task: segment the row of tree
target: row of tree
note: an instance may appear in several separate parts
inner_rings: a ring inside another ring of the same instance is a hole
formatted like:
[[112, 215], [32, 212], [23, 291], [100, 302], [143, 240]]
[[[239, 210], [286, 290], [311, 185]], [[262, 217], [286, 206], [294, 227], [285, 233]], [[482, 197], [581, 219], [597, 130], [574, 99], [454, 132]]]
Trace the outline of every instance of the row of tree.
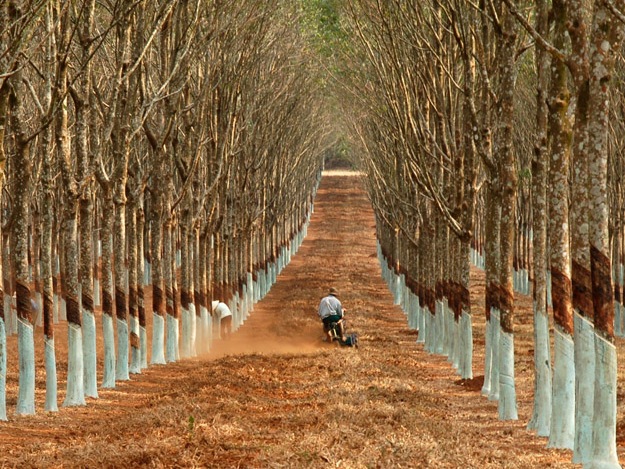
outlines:
[[[618, 308], [623, 238], [623, 168], [622, 135], [623, 115], [622, 72], [624, 63], [619, 54], [625, 16], [623, 1], [591, 0], [526, 2], [521, 0], [430, 0], [422, 2], [347, 0], [342, 4], [346, 67], [339, 72], [345, 115], [356, 116], [343, 124], [361, 154], [376, 217], [380, 252], [398, 301], [419, 315], [412, 322], [430, 352], [449, 355], [462, 378], [472, 378], [472, 310], [469, 292], [471, 246], [482, 251], [486, 273], [486, 350], [484, 394], [498, 401], [500, 419], [517, 419], [514, 373], [514, 270], [531, 271], [535, 312], [535, 406], [529, 427], [549, 439], [549, 446], [574, 449], [573, 460], [591, 467], [619, 467], [616, 451], [616, 349], [614, 345], [615, 290]], [[549, 337], [548, 281], [553, 309], [554, 337]], [[551, 339], [554, 343], [553, 364], [550, 351]]]
[[[238, 325], [269, 287], [302, 238], [320, 175], [321, 157], [329, 135], [318, 90], [325, 85], [313, 72], [314, 21], [298, 2], [175, 0], [10, 0], [0, 6], [0, 175], [2, 198], [2, 267], [5, 308], [0, 314], [0, 420], [6, 420], [7, 321], [18, 333], [19, 371], [18, 415], [35, 413], [35, 354], [33, 326], [38, 314], [43, 317], [46, 357], [46, 410], [57, 410], [57, 389], [54, 324], [58, 304], [68, 327], [68, 368], [64, 406], [85, 405], [85, 397], [98, 397], [98, 385], [111, 387], [147, 366], [151, 339], [151, 364], [160, 364], [207, 351], [209, 345], [211, 300], [229, 301]], [[96, 305], [102, 308], [103, 359], [98, 360], [96, 346]], [[147, 338], [144, 290], [152, 295], [152, 336]], [[12, 298], [17, 312], [10, 318]]]

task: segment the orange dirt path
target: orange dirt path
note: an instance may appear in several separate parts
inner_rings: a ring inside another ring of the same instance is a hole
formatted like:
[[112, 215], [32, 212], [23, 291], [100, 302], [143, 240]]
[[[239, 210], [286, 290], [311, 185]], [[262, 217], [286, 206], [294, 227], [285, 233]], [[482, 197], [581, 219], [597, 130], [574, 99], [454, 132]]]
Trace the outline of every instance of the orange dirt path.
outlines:
[[[37, 416], [13, 416], [17, 392], [15, 336], [9, 338], [10, 365], [7, 399], [10, 422], [0, 422], [0, 467], [73, 467], [347, 468], [473, 468], [573, 467], [570, 451], [546, 450], [546, 440], [524, 429], [531, 413], [533, 377], [532, 366], [531, 298], [519, 297], [517, 304], [516, 368], [519, 421], [499, 422], [496, 404], [479, 395], [483, 374], [483, 274], [473, 271], [472, 296], [474, 303], [474, 380], [462, 382], [445, 358], [424, 352], [381, 278], [377, 259], [373, 213], [359, 176], [329, 173], [323, 176], [306, 240], [266, 297], [256, 307], [244, 325], [227, 341], [217, 341], [209, 355], [164, 366], [153, 366], [111, 390], [101, 390], [99, 399], [89, 399], [86, 408], [61, 408], [58, 413], [43, 412], [45, 374], [39, 357], [37, 372]], [[331, 284], [337, 288], [348, 311], [349, 330], [359, 332], [360, 349], [338, 348], [321, 342], [321, 329], [315, 308]], [[57, 356], [59, 363], [59, 407], [63, 401], [66, 362], [65, 327], [57, 327]], [[42, 339], [38, 335], [37, 350], [40, 357]], [[623, 448], [619, 447], [621, 459], [625, 460]]]

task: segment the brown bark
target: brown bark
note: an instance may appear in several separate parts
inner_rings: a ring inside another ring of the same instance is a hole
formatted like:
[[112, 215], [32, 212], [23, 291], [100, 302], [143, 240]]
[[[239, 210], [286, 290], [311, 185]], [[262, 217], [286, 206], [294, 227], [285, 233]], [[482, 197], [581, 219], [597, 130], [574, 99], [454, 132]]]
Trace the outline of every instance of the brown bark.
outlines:
[[[570, 97], [566, 64], [561, 60], [554, 60], [552, 67], [551, 85], [548, 102], [550, 114], [551, 155], [549, 173], [549, 203], [550, 269], [552, 277], [552, 299], [556, 325], [569, 335], [573, 335], [573, 312], [572, 308], [569, 234], [569, 184], [568, 177], [569, 173], [572, 131], [567, 114], [569, 106]], [[566, 45], [565, 16], [565, 4], [559, 1], [554, 3], [554, 11], [557, 17], [554, 35], [554, 46], [563, 51]]]

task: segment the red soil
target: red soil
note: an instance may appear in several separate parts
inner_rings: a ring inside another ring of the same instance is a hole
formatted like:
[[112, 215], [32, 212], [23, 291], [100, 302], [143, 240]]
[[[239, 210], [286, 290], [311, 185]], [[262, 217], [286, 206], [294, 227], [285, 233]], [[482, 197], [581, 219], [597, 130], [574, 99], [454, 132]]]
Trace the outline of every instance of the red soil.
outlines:
[[[3, 467], [324, 467], [364, 468], [369, 467], [473, 467], [490, 468], [571, 467], [572, 452], [546, 449], [547, 440], [525, 430], [531, 413], [533, 383], [531, 298], [521, 296], [517, 298], [516, 371], [519, 421], [498, 421], [497, 404], [482, 396], [484, 331], [483, 304], [483, 274], [477, 270], [473, 271], [472, 298], [474, 305], [474, 380], [460, 380], [444, 357], [430, 355], [423, 350], [381, 278], [377, 257], [373, 214], [359, 177], [328, 173], [323, 178], [306, 240], [266, 297], [257, 305], [248, 320], [227, 342], [216, 341], [211, 354], [165, 366], [153, 366], [111, 390], [99, 390], [100, 399], [89, 399], [86, 408], [61, 408], [58, 413], [44, 412], [45, 374], [42, 358], [42, 330], [37, 328], [37, 415], [18, 417], [14, 415], [17, 392], [17, 351], [15, 337], [9, 337], [9, 366], [7, 400], [10, 422], [0, 422], [0, 462]], [[331, 284], [338, 288], [348, 312], [350, 330], [360, 333], [360, 349], [337, 348], [321, 342], [321, 327], [315, 312], [319, 300]], [[59, 376], [59, 407], [64, 399], [66, 360], [66, 325], [58, 325], [56, 338]], [[625, 449], [619, 445], [620, 460], [625, 461]]]

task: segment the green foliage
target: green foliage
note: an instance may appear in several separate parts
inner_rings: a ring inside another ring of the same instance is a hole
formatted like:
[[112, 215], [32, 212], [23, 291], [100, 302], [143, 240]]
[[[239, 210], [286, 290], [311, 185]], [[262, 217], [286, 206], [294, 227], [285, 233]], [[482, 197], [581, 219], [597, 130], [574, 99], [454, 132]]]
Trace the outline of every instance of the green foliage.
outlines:
[[324, 165], [326, 169], [355, 169], [355, 163], [353, 160], [352, 150], [350, 144], [344, 137], [337, 137], [335, 143], [324, 153]]
[[302, 14], [302, 24], [304, 31], [310, 39], [311, 45], [317, 53], [326, 58], [334, 56], [337, 50], [345, 40], [345, 34], [341, 24], [339, 10], [340, 4], [340, 0], [299, 0]]

